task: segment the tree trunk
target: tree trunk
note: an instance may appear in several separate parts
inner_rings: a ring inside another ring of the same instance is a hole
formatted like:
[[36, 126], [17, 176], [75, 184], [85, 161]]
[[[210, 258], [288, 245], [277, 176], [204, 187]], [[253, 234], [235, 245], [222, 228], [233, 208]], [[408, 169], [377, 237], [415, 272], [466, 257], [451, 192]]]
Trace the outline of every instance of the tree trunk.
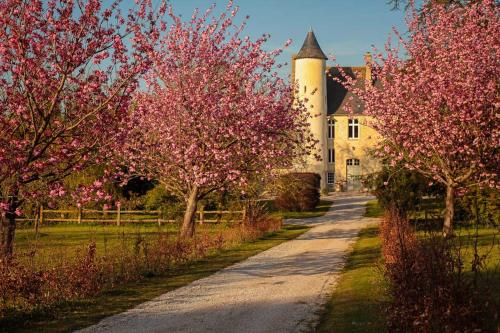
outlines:
[[7, 218], [5, 215], [1, 215], [0, 218], [0, 237], [1, 235], [0, 244], [0, 252], [1, 250], [0, 256], [2, 256], [3, 255], [5, 251], [4, 250], [5, 248], [8, 222]]
[[18, 200], [16, 195], [8, 200], [9, 208], [5, 215], [2, 219], [2, 252], [3, 256], [7, 259], [11, 258], [13, 253], [13, 249], [16, 227], [16, 210], [18, 207]]
[[9, 212], [6, 216], [7, 222], [6, 239], [4, 245], [4, 254], [6, 258], [11, 258], [13, 253], [13, 249], [14, 241], [16, 226], [16, 216], [15, 212]]
[[453, 230], [454, 206], [454, 200], [455, 192], [454, 194], [455, 189], [452, 185], [447, 185], [446, 191], [445, 206], [445, 212], [443, 228], [443, 234], [447, 237], [452, 236], [453, 234]]
[[181, 238], [189, 238], [194, 236], [195, 230], [195, 214], [197, 209], [198, 195], [199, 192], [198, 187], [195, 186], [189, 195], [181, 229], [181, 235], [180, 233]]

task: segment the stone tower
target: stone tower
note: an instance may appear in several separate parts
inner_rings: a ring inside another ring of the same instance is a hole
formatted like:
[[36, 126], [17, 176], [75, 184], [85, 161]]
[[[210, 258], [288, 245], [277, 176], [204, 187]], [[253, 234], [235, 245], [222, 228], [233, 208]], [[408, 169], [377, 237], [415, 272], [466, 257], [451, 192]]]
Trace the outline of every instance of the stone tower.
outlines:
[[328, 166], [327, 135], [327, 103], [326, 70], [326, 62], [327, 58], [321, 49], [318, 43], [312, 28], [308, 33], [304, 42], [298, 54], [294, 56], [293, 63], [293, 72], [292, 77], [298, 85], [298, 97], [302, 99], [307, 98], [308, 100], [307, 104], [310, 115], [310, 127], [313, 135], [319, 142], [315, 153], [321, 156], [320, 162], [312, 154], [306, 160], [306, 171], [317, 173], [321, 176], [321, 189], [327, 189], [327, 170]]

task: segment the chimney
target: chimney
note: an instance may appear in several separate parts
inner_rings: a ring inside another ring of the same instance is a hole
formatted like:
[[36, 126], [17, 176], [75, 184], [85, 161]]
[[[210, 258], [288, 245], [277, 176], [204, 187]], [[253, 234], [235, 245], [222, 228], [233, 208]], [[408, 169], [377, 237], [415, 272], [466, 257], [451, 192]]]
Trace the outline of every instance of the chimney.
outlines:
[[365, 64], [365, 81], [367, 85], [372, 85], [372, 56], [370, 52], [366, 52], [364, 56]]

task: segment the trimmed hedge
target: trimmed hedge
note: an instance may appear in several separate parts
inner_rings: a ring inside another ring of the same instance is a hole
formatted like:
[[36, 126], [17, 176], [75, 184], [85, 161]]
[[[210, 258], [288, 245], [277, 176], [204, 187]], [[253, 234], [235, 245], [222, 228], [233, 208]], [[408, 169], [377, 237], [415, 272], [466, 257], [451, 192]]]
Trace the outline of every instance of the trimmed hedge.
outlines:
[[277, 196], [275, 204], [278, 209], [289, 211], [307, 211], [312, 210], [320, 203], [320, 193], [319, 191], [321, 178], [319, 174], [313, 173], [289, 173], [281, 177], [279, 184]]

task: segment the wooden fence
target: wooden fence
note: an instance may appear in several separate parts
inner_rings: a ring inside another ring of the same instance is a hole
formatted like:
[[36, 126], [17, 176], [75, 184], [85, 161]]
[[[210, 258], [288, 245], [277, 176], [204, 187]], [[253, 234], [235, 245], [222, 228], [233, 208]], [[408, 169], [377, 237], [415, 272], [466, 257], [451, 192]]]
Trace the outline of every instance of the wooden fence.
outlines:
[[[87, 223], [96, 223], [115, 224], [118, 226], [125, 223], [156, 223], [160, 225], [163, 223], [174, 223], [180, 221], [175, 219], [165, 219], [161, 210], [123, 210], [119, 207], [115, 210], [97, 210], [78, 208], [79, 209], [57, 210], [47, 209], [40, 207], [36, 218], [19, 218], [18, 221], [35, 222], [38, 226], [52, 222]], [[202, 208], [196, 212], [196, 219], [199, 224], [210, 223], [219, 223], [223, 221], [242, 222], [245, 218], [246, 214], [246, 210], [234, 211], [224, 210], [206, 211]], [[224, 215], [229, 215], [229, 219], [223, 219]], [[237, 219], [233, 218], [236, 216], [240, 218]], [[54, 215], [60, 215], [56, 218]]]

